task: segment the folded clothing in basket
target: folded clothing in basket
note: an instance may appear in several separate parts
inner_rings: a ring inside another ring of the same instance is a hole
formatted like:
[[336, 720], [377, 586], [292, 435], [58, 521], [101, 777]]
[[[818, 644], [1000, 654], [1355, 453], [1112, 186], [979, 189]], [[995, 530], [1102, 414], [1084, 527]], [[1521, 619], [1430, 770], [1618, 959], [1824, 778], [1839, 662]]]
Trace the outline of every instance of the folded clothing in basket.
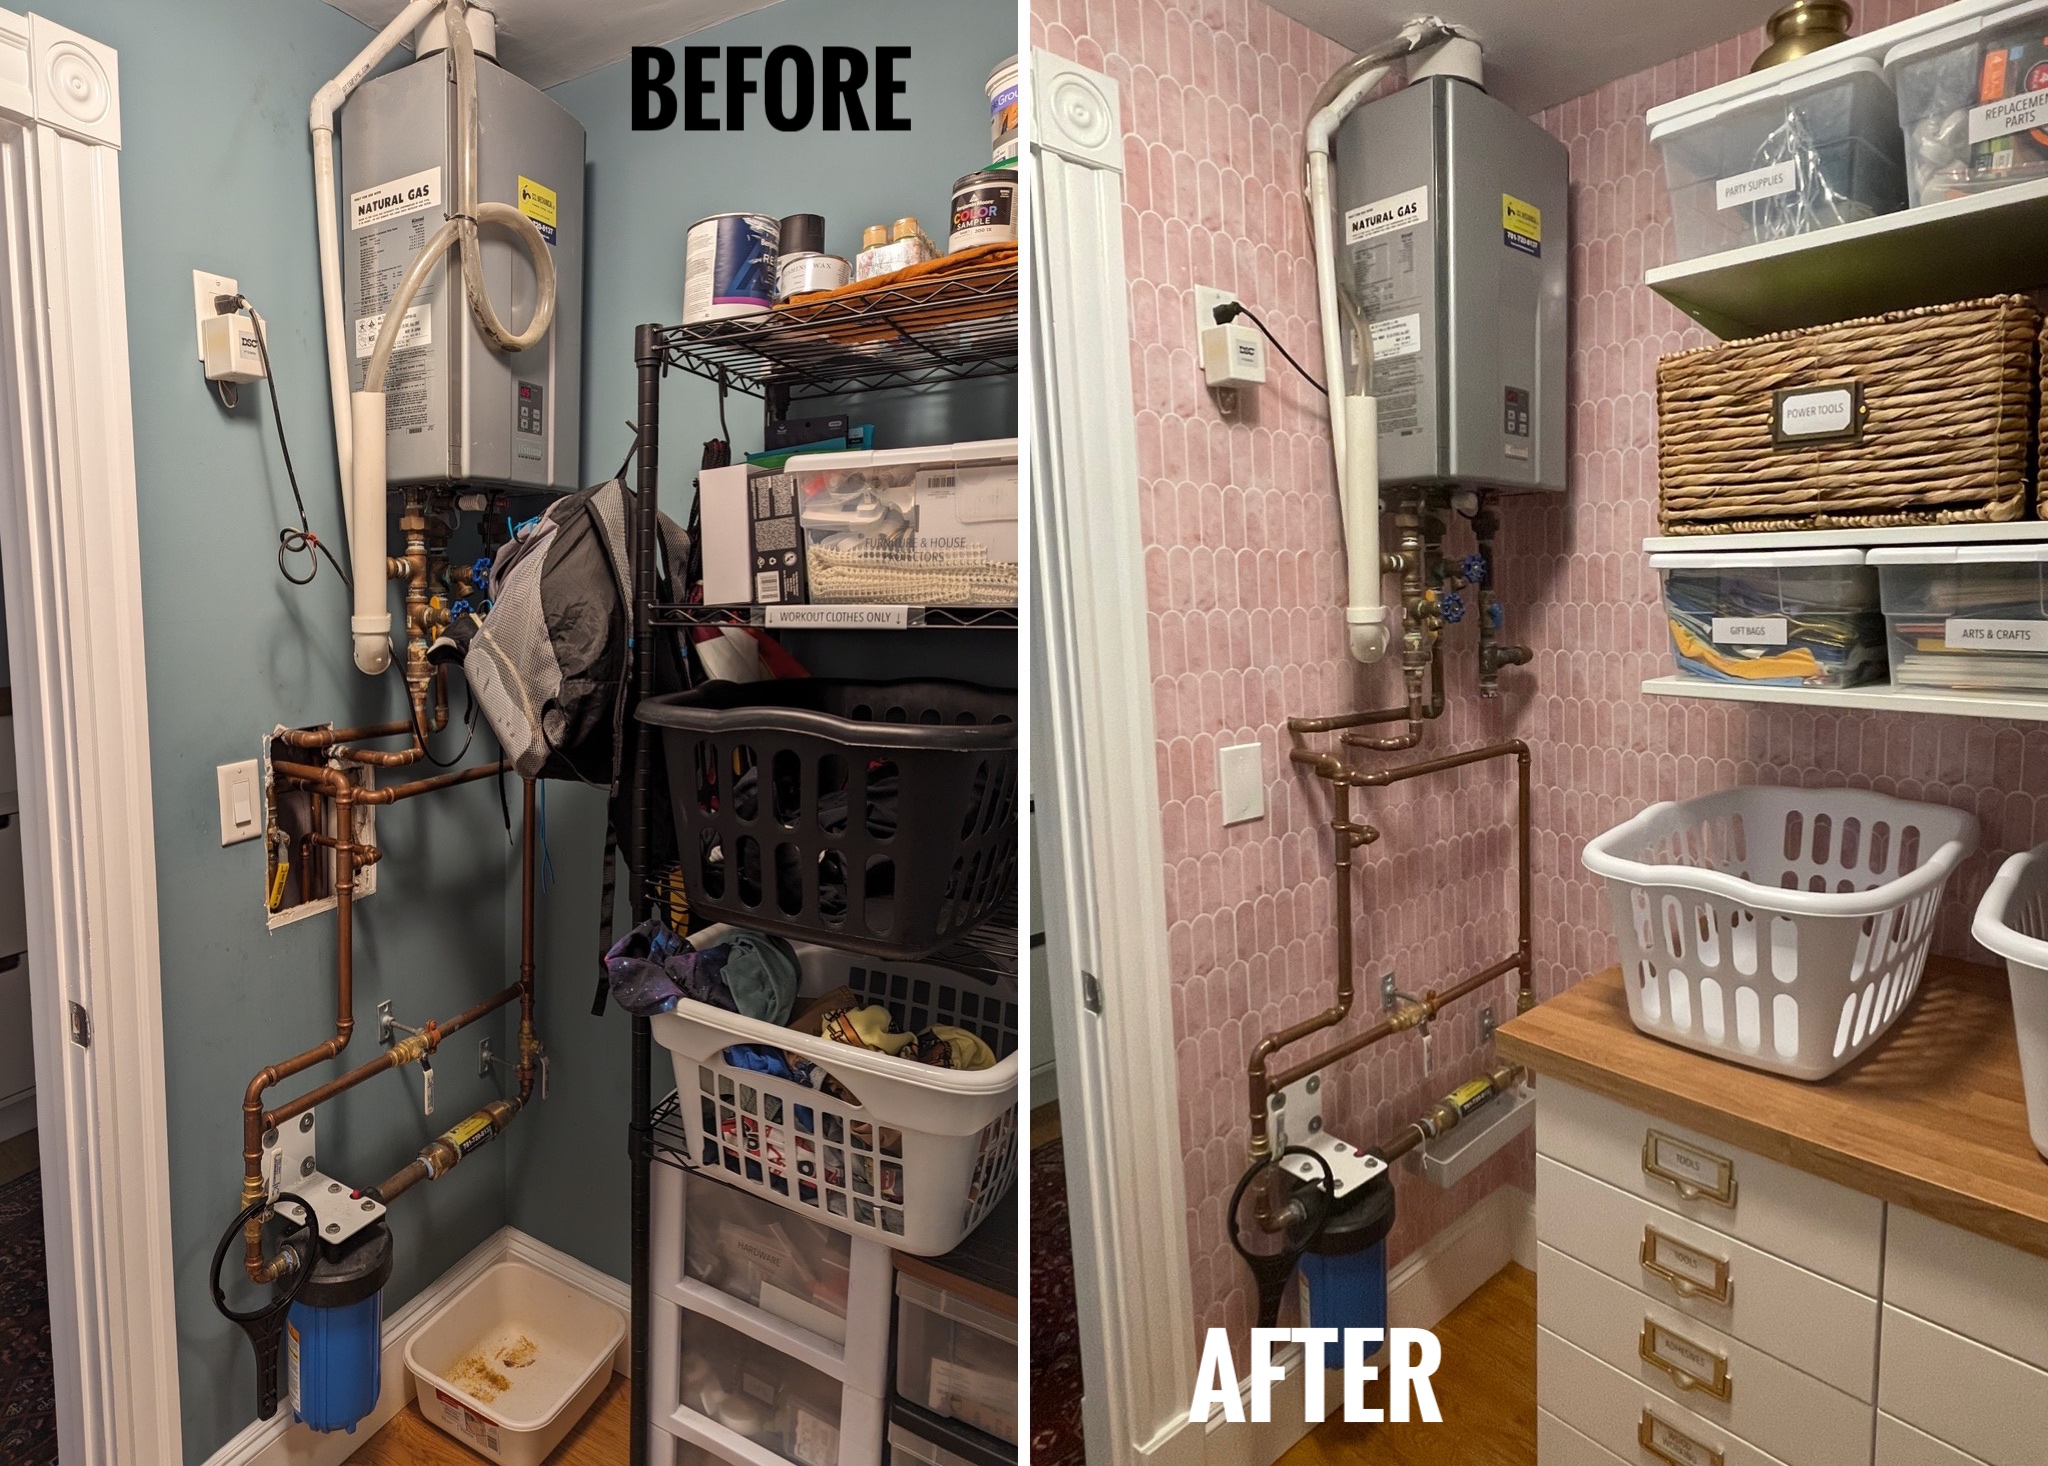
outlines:
[[[997, 1059], [987, 1043], [969, 1030], [940, 1023], [914, 1033], [899, 1032], [888, 1009], [881, 1005], [838, 1007], [823, 1014], [819, 1027], [820, 1037], [943, 1068], [975, 1070], [993, 1067]], [[851, 1103], [860, 1102], [833, 1075], [822, 1073], [816, 1063], [804, 1056], [769, 1044], [728, 1046], [721, 1055], [726, 1063], [825, 1091]]]
[[614, 998], [636, 1017], [670, 1012], [683, 997], [772, 1023], [786, 1023], [792, 1012], [801, 971], [793, 948], [781, 938], [753, 931], [734, 931], [725, 943], [699, 951], [672, 932], [658, 914], [633, 929], [607, 952], [606, 967]]

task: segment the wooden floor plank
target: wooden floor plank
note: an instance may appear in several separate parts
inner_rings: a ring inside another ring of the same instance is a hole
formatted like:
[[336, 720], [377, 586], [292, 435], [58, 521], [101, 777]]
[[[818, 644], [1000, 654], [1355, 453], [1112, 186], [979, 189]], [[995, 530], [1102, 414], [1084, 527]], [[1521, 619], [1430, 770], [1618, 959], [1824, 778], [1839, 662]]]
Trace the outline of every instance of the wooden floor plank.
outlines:
[[1443, 1423], [1352, 1425], [1335, 1418], [1318, 1426], [1280, 1460], [1279, 1466], [1525, 1466], [1536, 1464], [1535, 1346], [1536, 1342], [1536, 1290], [1534, 1273], [1511, 1263], [1436, 1326], [1443, 1358], [1433, 1381]]
[[[424, 1419], [415, 1402], [407, 1405], [404, 1410], [348, 1458], [347, 1466], [469, 1466], [488, 1461]], [[630, 1390], [625, 1376], [615, 1375], [598, 1401], [547, 1458], [546, 1466], [624, 1466], [628, 1462]]]
[[31, 1129], [0, 1143], [0, 1185], [15, 1179], [39, 1167], [38, 1131]]

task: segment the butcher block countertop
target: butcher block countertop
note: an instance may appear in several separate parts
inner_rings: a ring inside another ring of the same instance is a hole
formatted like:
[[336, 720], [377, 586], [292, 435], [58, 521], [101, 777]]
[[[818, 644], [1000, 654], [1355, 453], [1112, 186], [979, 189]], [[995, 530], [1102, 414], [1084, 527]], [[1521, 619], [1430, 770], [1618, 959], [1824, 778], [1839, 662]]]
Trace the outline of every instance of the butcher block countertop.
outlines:
[[1639, 1032], [1630, 1021], [1619, 967], [1598, 974], [1500, 1027], [1498, 1052], [1538, 1073], [1708, 1134], [1755, 1153], [2035, 1254], [2048, 1256], [2048, 1165], [2029, 1139], [2007, 978], [2003, 970], [1931, 957], [1915, 1004], [1878, 1045], [1831, 1078], [1813, 1084], [1770, 1075], [1669, 1044]]

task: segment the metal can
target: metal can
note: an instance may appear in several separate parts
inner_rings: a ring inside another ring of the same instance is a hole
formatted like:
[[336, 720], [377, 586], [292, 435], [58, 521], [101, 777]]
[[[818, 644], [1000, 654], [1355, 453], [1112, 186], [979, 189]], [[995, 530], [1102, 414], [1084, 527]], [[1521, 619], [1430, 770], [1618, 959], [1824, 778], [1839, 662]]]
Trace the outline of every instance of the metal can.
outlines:
[[778, 299], [785, 300], [800, 294], [833, 289], [848, 283], [852, 275], [852, 264], [843, 257], [821, 252], [802, 252], [781, 257], [778, 267]]
[[736, 317], [770, 310], [775, 300], [779, 229], [776, 218], [748, 213], [724, 213], [700, 220], [687, 231], [682, 321], [688, 323]]
[[1017, 229], [1015, 215], [1016, 173], [1008, 169], [988, 169], [964, 176], [956, 182], [952, 197], [951, 225], [948, 243], [948, 253], [980, 245], [1017, 242]]
[[989, 100], [991, 115], [991, 133], [993, 160], [999, 163], [1017, 158], [1019, 145], [1019, 76], [1018, 57], [1014, 56], [997, 65], [988, 78], [985, 89]]

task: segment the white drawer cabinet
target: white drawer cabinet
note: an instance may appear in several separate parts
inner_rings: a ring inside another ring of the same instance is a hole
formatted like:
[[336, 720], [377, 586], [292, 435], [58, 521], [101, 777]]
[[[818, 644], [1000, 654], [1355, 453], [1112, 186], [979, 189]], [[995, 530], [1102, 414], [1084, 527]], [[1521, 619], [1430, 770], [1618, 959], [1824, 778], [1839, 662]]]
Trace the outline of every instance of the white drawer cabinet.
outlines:
[[1878, 1294], [1882, 1260], [1884, 1205], [1881, 1201], [1552, 1079], [1541, 1084], [1537, 1123], [1537, 1152], [1717, 1231], [1871, 1296]]
[[1546, 1156], [1537, 1161], [1537, 1235], [1544, 1243], [1657, 1300], [1662, 1307], [1738, 1338], [1864, 1402], [1875, 1401], [1878, 1318], [1877, 1300], [1572, 1169]]
[[1875, 1466], [1983, 1466], [1977, 1459], [1881, 1412], [1878, 1419]]
[[2048, 1457], [2048, 1373], [1888, 1304], [1883, 1314], [1879, 1401], [1885, 1413], [1992, 1466], [2037, 1466]]
[[1546, 1411], [1539, 1411], [1537, 1427], [1538, 1460], [1541, 1466], [1625, 1466], [1621, 1458]]
[[[1783, 1462], [1673, 1402], [1650, 1387], [1614, 1369], [1547, 1329], [1539, 1326], [1537, 1347], [1539, 1404], [1562, 1423], [1632, 1466], [1783, 1466]], [[1541, 1466], [1551, 1466], [1548, 1453], [1540, 1454]]]
[[[1884, 1302], [2042, 1369], [2048, 1369], [2048, 1259], [2025, 1253], [1903, 1208], [1893, 1207], [1888, 1225]], [[2038, 1459], [2048, 1460], [2048, 1441], [2044, 1441]]]

